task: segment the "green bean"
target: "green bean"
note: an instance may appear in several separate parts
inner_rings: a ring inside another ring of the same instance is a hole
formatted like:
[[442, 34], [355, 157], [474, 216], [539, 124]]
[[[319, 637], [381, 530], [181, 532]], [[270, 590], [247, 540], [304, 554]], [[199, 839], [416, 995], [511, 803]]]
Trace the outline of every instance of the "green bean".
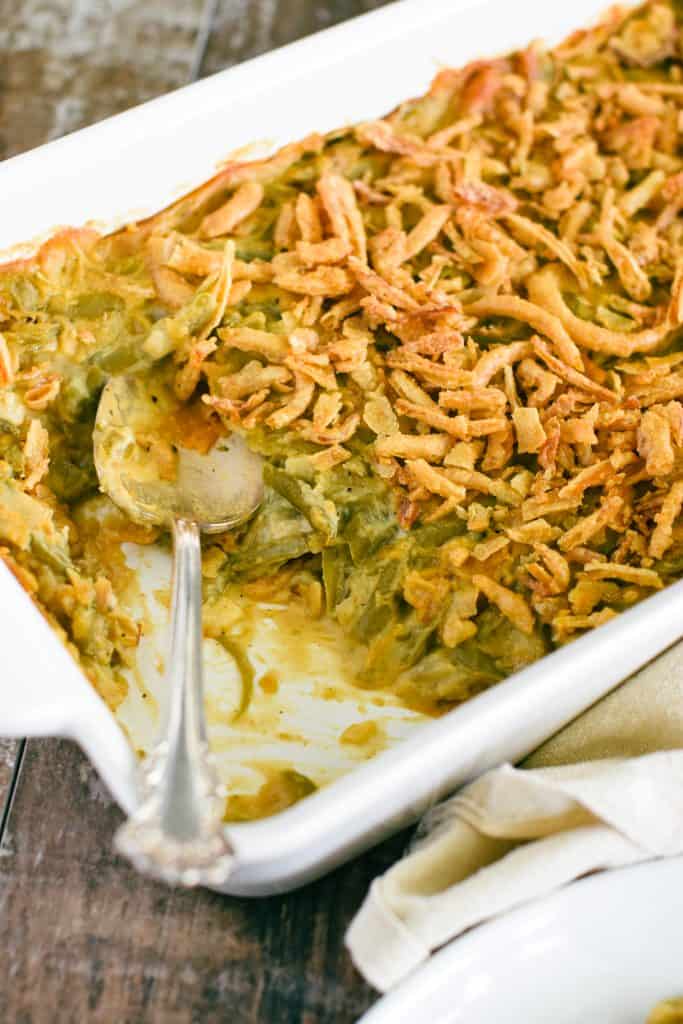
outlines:
[[180, 309], [175, 315], [163, 318], [154, 325], [142, 346], [144, 352], [153, 360], [159, 360], [173, 352], [182, 342], [205, 326], [217, 309], [217, 299], [211, 291], [200, 289], [188, 304]]
[[266, 463], [264, 467], [264, 481], [304, 515], [314, 529], [320, 533], [326, 545], [336, 537], [338, 522], [335, 506], [305, 482]]
[[217, 639], [220, 644], [233, 659], [240, 675], [241, 683], [241, 691], [240, 702], [232, 721], [238, 720], [247, 709], [253, 695], [254, 683], [254, 669], [243, 647], [238, 640], [222, 635]]

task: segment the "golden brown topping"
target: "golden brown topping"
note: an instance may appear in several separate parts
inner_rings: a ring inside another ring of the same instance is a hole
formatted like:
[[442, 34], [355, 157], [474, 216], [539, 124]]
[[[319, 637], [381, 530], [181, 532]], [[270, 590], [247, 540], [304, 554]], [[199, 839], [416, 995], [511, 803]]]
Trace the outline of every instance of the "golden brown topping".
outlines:
[[261, 204], [264, 192], [261, 184], [256, 182], [245, 182], [236, 191], [225, 204], [206, 216], [203, 220], [200, 227], [200, 233], [203, 237], [208, 239], [229, 234], [244, 220], [252, 214]]
[[440, 462], [447, 452], [451, 444], [451, 439], [445, 434], [432, 433], [424, 435], [408, 435], [397, 433], [386, 437], [379, 438], [375, 443], [375, 453], [378, 458], [398, 457], [408, 459], [422, 458], [431, 462]]
[[314, 382], [310, 378], [295, 372], [295, 388], [292, 397], [285, 402], [278, 410], [268, 417], [267, 424], [275, 429], [279, 429], [291, 423], [303, 415], [313, 399], [315, 388]]
[[4, 336], [0, 334], [0, 387], [5, 387], [13, 384], [14, 380], [14, 363], [6, 340]]
[[575, 343], [591, 351], [622, 357], [644, 352], [651, 352], [660, 346], [672, 327], [666, 319], [657, 327], [638, 332], [626, 333], [611, 330], [581, 319], [571, 312], [562, 295], [555, 269], [551, 265], [532, 277], [528, 282], [529, 292], [533, 299], [560, 320], [573, 339]]
[[607, 525], [616, 526], [616, 517], [623, 504], [623, 499], [617, 495], [606, 497], [598, 509], [578, 522], [576, 526], [567, 531], [559, 540], [559, 546], [564, 552], [578, 546], [584, 546], [590, 541]]
[[672, 530], [673, 524], [680, 514], [683, 503], [683, 481], [675, 481], [662, 503], [660, 511], [655, 515], [656, 526], [651, 536], [649, 548], [649, 556], [656, 558], [661, 558], [673, 542]]
[[351, 248], [362, 262], [366, 260], [366, 241], [364, 223], [358, 207], [354, 190], [350, 182], [339, 175], [328, 173], [320, 179], [317, 186], [320, 197], [330, 222], [334, 234]]
[[24, 485], [27, 491], [32, 491], [48, 471], [49, 453], [49, 436], [48, 432], [38, 419], [32, 419], [29, 426], [23, 449], [25, 464], [25, 470]]
[[56, 398], [59, 393], [61, 385], [61, 378], [59, 374], [37, 370], [29, 373], [24, 379], [28, 381], [28, 386], [24, 395], [24, 402], [29, 409], [36, 411], [44, 411]]
[[538, 409], [534, 407], [520, 407], [513, 410], [512, 416], [517, 439], [517, 445], [519, 453], [538, 453], [547, 439], [546, 434], [540, 419]]
[[661, 412], [659, 407], [653, 407], [644, 413], [638, 431], [637, 440], [638, 452], [646, 461], [646, 472], [653, 477], [666, 476], [673, 470], [675, 458], [671, 440], [671, 430], [668, 418]]
[[529, 634], [533, 632], [534, 624], [534, 616], [528, 604], [522, 596], [484, 575], [472, 575], [472, 583], [479, 588], [490, 601], [495, 604], [510, 622], [524, 633]]

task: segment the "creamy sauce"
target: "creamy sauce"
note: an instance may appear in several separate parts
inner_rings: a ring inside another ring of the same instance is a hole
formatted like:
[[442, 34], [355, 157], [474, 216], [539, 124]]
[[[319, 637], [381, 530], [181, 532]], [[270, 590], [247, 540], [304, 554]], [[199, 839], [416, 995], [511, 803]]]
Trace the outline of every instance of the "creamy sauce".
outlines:
[[[225, 812], [232, 821], [272, 813], [351, 770], [355, 765], [408, 735], [426, 716], [403, 706], [392, 694], [362, 691], [354, 682], [354, 662], [349, 657], [349, 646], [338, 626], [323, 618], [313, 620], [303, 602], [282, 604], [249, 596], [245, 591], [259, 588], [230, 586], [222, 597], [218, 618], [225, 628], [223, 637], [207, 636], [204, 643], [206, 705], [211, 745], [217, 757], [220, 773], [231, 794]], [[168, 621], [167, 586], [171, 557], [161, 544], [147, 546], [125, 545], [127, 562], [140, 583], [130, 611], [146, 606], [147, 624], [136, 654], [134, 669], [125, 669], [129, 692], [116, 713], [136, 749], [146, 754], [153, 744], [167, 696], [159, 659], [163, 659]], [[245, 702], [245, 674], [249, 676], [249, 701]], [[220, 632], [208, 614], [210, 632]]]

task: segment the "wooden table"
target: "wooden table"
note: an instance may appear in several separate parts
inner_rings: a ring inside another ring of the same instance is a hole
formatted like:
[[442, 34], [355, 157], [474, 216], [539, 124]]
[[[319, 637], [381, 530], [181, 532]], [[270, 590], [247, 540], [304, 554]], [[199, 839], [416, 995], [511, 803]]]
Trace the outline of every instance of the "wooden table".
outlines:
[[[375, 997], [354, 971], [343, 949], [343, 934], [371, 879], [400, 854], [406, 839], [400, 836], [317, 883], [291, 895], [254, 901], [226, 898], [207, 892], [175, 892], [140, 878], [111, 851], [111, 838], [121, 816], [85, 759], [73, 745], [61, 741], [0, 742], [0, 1021], [4, 1024], [124, 1024], [128, 1022], [266, 1024], [344, 1024], [355, 1020]], [[0, 157], [10, 156], [234, 63], [351, 16], [383, 5], [386, 0], [109, 0], [0, 0]]]

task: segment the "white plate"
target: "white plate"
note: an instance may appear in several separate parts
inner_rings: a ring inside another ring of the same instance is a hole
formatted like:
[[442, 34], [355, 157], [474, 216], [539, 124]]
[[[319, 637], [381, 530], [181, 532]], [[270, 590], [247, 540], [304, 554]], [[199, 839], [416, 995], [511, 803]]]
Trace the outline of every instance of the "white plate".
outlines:
[[651, 1008], [662, 999], [683, 995], [683, 858], [679, 857], [593, 876], [476, 929], [446, 947], [364, 1015], [359, 1024], [597, 1024], [644, 1024]]
[[[91, 218], [112, 226], [133, 212], [148, 213], [186, 188], [206, 178], [228, 151], [258, 138], [278, 145], [308, 133], [380, 114], [402, 99], [425, 90], [439, 65], [455, 64], [523, 44], [540, 34], [552, 41], [594, 17], [606, 4], [601, 0], [577, 0], [571, 5], [542, 4], [535, 0], [405, 0], [228, 71], [4, 163], [0, 169], [4, 216], [0, 220], [0, 247], [8, 247], [62, 224], [80, 224]], [[409, 720], [395, 716], [394, 746], [291, 809], [265, 821], [227, 828], [237, 855], [237, 868], [225, 891], [257, 895], [300, 885], [415, 819], [431, 802], [500, 761], [519, 759], [683, 634], [683, 583], [679, 583], [607, 625], [485, 693], [440, 720], [420, 726], [405, 740]], [[6, 569], [0, 563], [0, 735], [69, 735], [83, 746], [115, 797], [126, 809], [135, 805], [134, 757], [119, 727]], [[328, 748], [321, 756], [330, 777], [346, 767], [328, 743], [348, 724], [349, 702], [334, 721], [328, 706], [301, 703], [299, 721], [304, 738], [313, 747], [327, 736]]]

